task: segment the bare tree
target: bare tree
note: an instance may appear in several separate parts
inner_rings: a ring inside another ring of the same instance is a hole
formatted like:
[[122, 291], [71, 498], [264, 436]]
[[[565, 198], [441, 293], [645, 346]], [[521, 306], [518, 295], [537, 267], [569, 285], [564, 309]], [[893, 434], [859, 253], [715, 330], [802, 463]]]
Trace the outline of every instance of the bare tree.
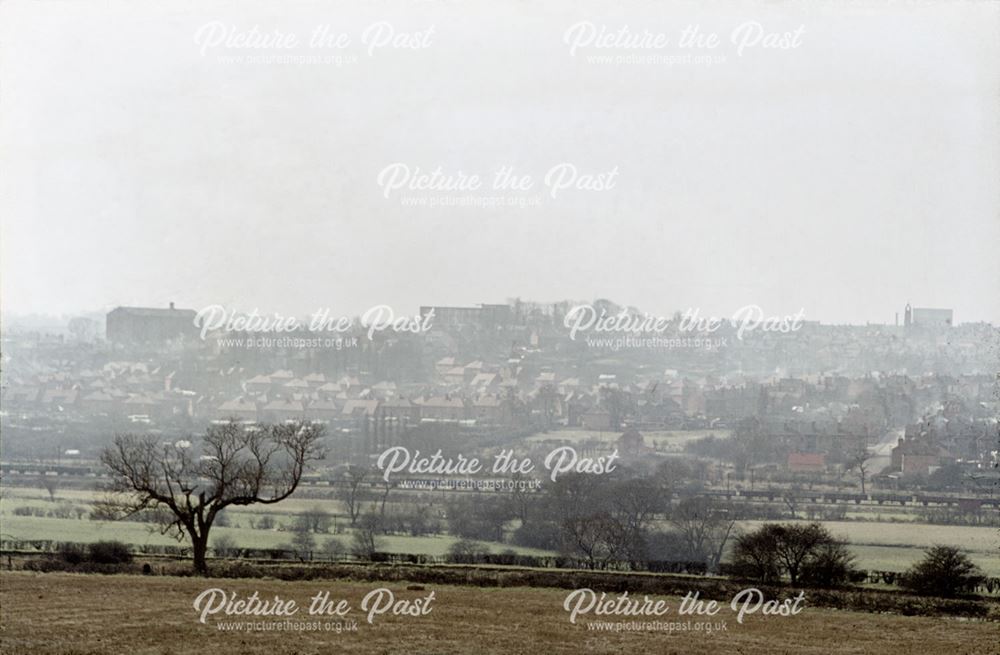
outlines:
[[866, 494], [866, 482], [868, 474], [868, 469], [869, 461], [873, 456], [866, 447], [862, 447], [849, 457], [846, 464], [845, 471], [856, 470], [861, 484], [861, 490], [862, 494]]
[[619, 547], [622, 542], [621, 538], [622, 526], [607, 513], [601, 513], [586, 517], [567, 518], [562, 525], [562, 533], [565, 546], [570, 555], [583, 556], [589, 568], [596, 569], [602, 564], [614, 560], [619, 553]]
[[502, 541], [506, 525], [513, 517], [509, 503], [504, 498], [493, 495], [472, 494], [468, 497], [455, 499], [447, 504], [447, 514], [450, 534], [468, 539]]
[[379, 512], [380, 520], [384, 523], [386, 519], [386, 505], [393, 487], [393, 485], [391, 481], [383, 479], [380, 483], [381, 490], [380, 497], [380, 507]]
[[736, 515], [732, 508], [717, 503], [710, 498], [700, 497], [691, 497], [680, 502], [671, 515], [671, 523], [679, 532], [689, 556], [699, 561], [704, 561], [710, 571], [717, 571], [727, 544], [736, 523]]
[[796, 489], [793, 488], [785, 491], [781, 497], [786, 507], [789, 509], [792, 519], [796, 519], [799, 503], [799, 497]]
[[316, 542], [313, 533], [304, 525], [298, 524], [292, 528], [294, 532], [291, 546], [300, 560], [312, 559], [312, 552], [316, 547]]
[[167, 509], [161, 527], [162, 533], [171, 533], [179, 539], [190, 538], [193, 548], [193, 565], [196, 572], [207, 573], [206, 555], [209, 532], [220, 511], [231, 505], [274, 504], [288, 498], [297, 488], [308, 462], [321, 457], [318, 441], [322, 434], [322, 427], [304, 423], [247, 426], [232, 420], [226, 423], [210, 426], [203, 440], [203, 455], [197, 458], [187, 443], [160, 443], [154, 437], [129, 434], [117, 435], [112, 445], [101, 453], [101, 463], [111, 472], [107, 498], [97, 504], [105, 515], [121, 518], [149, 509]]
[[369, 473], [368, 469], [363, 467], [352, 466], [347, 469], [345, 480], [345, 485], [337, 492], [340, 498], [345, 505], [352, 527], [356, 524], [357, 520], [361, 513], [365, 494], [362, 487]]
[[44, 476], [41, 483], [43, 488], [48, 492], [50, 501], [54, 502], [59, 486], [59, 481], [57, 477], [53, 476]]
[[635, 563], [646, 558], [646, 537], [647, 527], [656, 514], [662, 513], [665, 508], [664, 496], [658, 486], [651, 480], [636, 478], [615, 482], [607, 491], [608, 497], [607, 502], [612, 516], [620, 527], [618, 550], [621, 556]]
[[335, 537], [332, 537], [323, 542], [322, 549], [323, 554], [331, 561], [336, 561], [342, 558], [346, 552], [346, 548], [341, 540]]
[[543, 429], [546, 431], [551, 427], [554, 421], [555, 409], [558, 396], [556, 388], [553, 384], [545, 384], [540, 387], [537, 394], [537, 401], [540, 406], [543, 420]]
[[352, 554], [359, 559], [371, 561], [375, 553], [382, 548], [384, 540], [381, 536], [382, 527], [379, 517], [375, 514], [366, 514], [360, 519], [352, 541]]
[[527, 488], [530, 483], [530, 479], [523, 473], [517, 472], [511, 476], [512, 490], [509, 496], [510, 512], [514, 517], [520, 520], [522, 525], [527, 523], [533, 499], [532, 494]]
[[798, 585], [801, 572], [809, 567], [810, 561], [823, 554], [825, 549], [838, 547], [839, 542], [819, 523], [803, 524], [774, 524], [768, 523], [752, 532], [741, 535], [737, 538], [733, 551], [733, 564], [742, 575], [769, 583], [779, 580], [782, 572], [787, 573], [792, 585]]
[[297, 518], [293, 529], [301, 531], [302, 530], [315, 533], [325, 533], [329, 532], [332, 521], [331, 515], [322, 509], [314, 508], [301, 512]]

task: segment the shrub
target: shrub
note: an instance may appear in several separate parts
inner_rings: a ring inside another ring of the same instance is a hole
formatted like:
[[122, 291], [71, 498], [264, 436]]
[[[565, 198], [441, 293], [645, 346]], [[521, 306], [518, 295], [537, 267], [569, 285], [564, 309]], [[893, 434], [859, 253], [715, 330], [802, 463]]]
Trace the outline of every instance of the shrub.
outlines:
[[489, 553], [489, 549], [482, 544], [470, 539], [460, 539], [452, 544], [448, 550], [447, 561], [451, 563], [475, 563], [483, 556]]
[[130, 563], [132, 560], [132, 555], [127, 545], [118, 541], [99, 541], [90, 544], [88, 547], [88, 558], [90, 562], [98, 564], [117, 564]]
[[234, 539], [228, 535], [220, 535], [213, 539], [213, 546], [214, 552], [217, 557], [233, 557], [238, 555], [239, 549]]
[[858, 579], [859, 575], [864, 575], [855, 567], [855, 559], [842, 542], [831, 542], [821, 546], [816, 553], [806, 560], [802, 568], [800, 579], [803, 585], [829, 588], [844, 586]]
[[373, 514], [362, 515], [358, 520], [352, 540], [351, 552], [357, 559], [376, 561], [373, 557], [381, 548], [384, 541], [380, 536], [381, 528], [379, 517]]
[[75, 565], [85, 561], [87, 554], [85, 547], [83, 545], [74, 543], [66, 543], [61, 544], [57, 552], [61, 560], [68, 564]]
[[298, 557], [303, 558], [309, 557], [316, 546], [315, 538], [312, 533], [306, 530], [296, 530], [292, 539], [291, 547], [295, 550]]
[[336, 561], [343, 558], [347, 551], [346, 547], [341, 540], [335, 537], [331, 537], [324, 541], [322, 551], [325, 556], [332, 561]]
[[903, 574], [901, 581], [902, 586], [920, 595], [935, 596], [949, 598], [964, 593], [970, 593], [985, 579], [978, 567], [963, 553], [957, 547], [938, 545], [929, 549], [922, 560], [914, 565]]
[[805, 524], [765, 524], [755, 531], [738, 536], [733, 549], [732, 569], [738, 576], [773, 584], [779, 582], [785, 573], [793, 585], [814, 583], [823, 586], [834, 586], [845, 583], [850, 577], [853, 570], [852, 559], [843, 543], [836, 540], [825, 527], [817, 523]]
[[770, 584], [779, 582], [781, 574], [781, 567], [778, 561], [776, 539], [772, 532], [764, 529], [767, 525], [758, 530], [750, 533], [739, 535], [735, 541], [731, 563], [729, 569], [736, 576], [759, 581]]
[[515, 531], [513, 538], [515, 545], [528, 548], [535, 548], [545, 550], [559, 550], [562, 546], [562, 530], [557, 523], [549, 521], [537, 521], [530, 524], [524, 524]]

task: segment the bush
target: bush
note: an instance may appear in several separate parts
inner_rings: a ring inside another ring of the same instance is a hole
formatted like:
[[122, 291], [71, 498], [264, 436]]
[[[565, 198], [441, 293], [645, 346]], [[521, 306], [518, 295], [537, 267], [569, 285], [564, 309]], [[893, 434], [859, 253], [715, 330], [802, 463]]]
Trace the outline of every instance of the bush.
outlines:
[[470, 539], [460, 539], [452, 544], [448, 550], [447, 561], [451, 563], [474, 563], [483, 556], [489, 554], [489, 548], [482, 544]]
[[800, 581], [807, 586], [830, 588], [845, 586], [865, 575], [855, 567], [855, 558], [842, 543], [835, 542], [822, 545], [816, 553], [806, 560], [802, 568]]
[[826, 528], [817, 523], [803, 524], [765, 524], [755, 531], [738, 536], [734, 546], [731, 570], [738, 576], [771, 584], [777, 584], [785, 574], [792, 584], [815, 584], [819, 586], [837, 586], [848, 582], [854, 572], [853, 559], [847, 551], [845, 544], [835, 539]]
[[384, 540], [381, 536], [381, 525], [379, 517], [373, 514], [368, 514], [359, 517], [352, 540], [351, 551], [356, 558], [364, 560], [375, 561], [374, 557], [381, 549]]
[[66, 563], [71, 565], [75, 565], [85, 561], [87, 554], [85, 547], [83, 545], [74, 543], [65, 543], [61, 544], [57, 552], [61, 560]]
[[736, 576], [770, 584], [779, 583], [782, 569], [777, 556], [777, 540], [772, 531], [764, 529], [770, 527], [766, 525], [759, 530], [738, 536], [734, 545], [732, 561], [729, 567], [730, 572]]
[[557, 523], [549, 521], [537, 521], [530, 524], [524, 524], [515, 531], [513, 537], [514, 544], [522, 547], [546, 550], [560, 550], [562, 546], [562, 530]]
[[335, 537], [331, 537], [324, 541], [322, 548], [323, 555], [333, 562], [341, 559], [347, 554], [347, 548], [341, 540]]
[[118, 541], [99, 541], [90, 544], [88, 547], [88, 558], [90, 562], [98, 564], [119, 564], [130, 563], [132, 560], [132, 555], [127, 545]]
[[311, 553], [315, 550], [316, 546], [315, 538], [312, 533], [306, 530], [296, 530], [292, 539], [291, 546], [295, 550], [298, 557], [302, 558], [311, 557]]
[[225, 558], [238, 556], [239, 552], [239, 548], [233, 538], [228, 535], [220, 535], [213, 539], [213, 549], [216, 556]]
[[920, 595], [950, 598], [963, 593], [971, 593], [985, 579], [978, 567], [963, 553], [956, 547], [939, 545], [931, 548], [926, 552], [924, 559], [917, 563], [903, 574], [901, 581], [902, 586]]

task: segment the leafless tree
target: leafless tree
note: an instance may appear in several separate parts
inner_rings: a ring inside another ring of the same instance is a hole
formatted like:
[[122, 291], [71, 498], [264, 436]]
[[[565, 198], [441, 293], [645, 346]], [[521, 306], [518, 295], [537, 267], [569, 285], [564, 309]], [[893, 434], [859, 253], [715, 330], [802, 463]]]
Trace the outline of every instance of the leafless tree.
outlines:
[[570, 554], [583, 557], [587, 562], [588, 568], [595, 569], [617, 557], [621, 543], [621, 525], [606, 512], [590, 516], [565, 519], [562, 525], [563, 538], [567, 550]]
[[57, 477], [53, 476], [44, 476], [41, 483], [43, 487], [49, 495], [50, 501], [54, 502], [59, 485], [59, 481]]
[[359, 559], [371, 561], [375, 553], [382, 548], [384, 540], [381, 536], [382, 528], [381, 522], [377, 514], [365, 514], [358, 522], [357, 528], [353, 536], [352, 545], [352, 554]]
[[786, 507], [789, 509], [792, 519], [796, 519], [799, 505], [799, 497], [795, 488], [784, 491], [781, 497]]
[[671, 524], [678, 530], [685, 545], [689, 557], [705, 562], [710, 571], [717, 571], [727, 544], [736, 523], [736, 514], [733, 508], [704, 497], [693, 497], [681, 501], [671, 514]]
[[845, 471], [856, 470], [861, 484], [861, 490], [862, 494], [866, 494], [866, 482], [868, 475], [868, 469], [869, 461], [873, 456], [864, 446], [848, 457]]
[[357, 520], [361, 513], [363, 501], [365, 500], [365, 495], [362, 488], [369, 473], [368, 468], [353, 466], [347, 470], [345, 478], [344, 484], [338, 492], [338, 494], [345, 506], [352, 526], [356, 524]]
[[181, 539], [190, 538], [193, 548], [193, 565], [196, 572], [207, 573], [206, 555], [209, 532], [220, 511], [231, 505], [274, 504], [286, 499], [297, 489], [308, 461], [320, 458], [319, 440], [322, 435], [322, 427], [303, 423], [247, 426], [232, 420], [210, 427], [203, 439], [202, 455], [198, 458], [187, 443], [161, 443], [153, 437], [130, 434], [117, 435], [112, 445], [102, 452], [101, 461], [110, 473], [107, 497], [97, 504], [103, 514], [120, 518], [149, 509], [167, 509], [160, 529]]
[[522, 525], [528, 522], [529, 513], [533, 499], [532, 492], [528, 491], [528, 486], [531, 480], [525, 474], [518, 472], [511, 475], [512, 491], [509, 496], [510, 512], [512, 515], [521, 521]]
[[323, 542], [322, 549], [322, 553], [331, 561], [336, 561], [342, 558], [347, 551], [346, 548], [341, 540], [335, 537], [330, 537]]
[[315, 538], [312, 532], [302, 525], [297, 525], [293, 527], [293, 536], [291, 544], [291, 549], [295, 551], [296, 556], [301, 560], [311, 559], [312, 553], [316, 547], [316, 543]]
[[314, 508], [301, 512], [297, 518], [293, 529], [299, 531], [304, 531], [316, 533], [325, 533], [329, 532], [332, 521], [331, 515], [322, 509]]
[[379, 512], [380, 520], [384, 523], [386, 519], [386, 505], [393, 487], [393, 482], [382, 479], [380, 482], [380, 490], [381, 490], [379, 499], [380, 505]]
[[656, 483], [646, 479], [637, 478], [615, 482], [608, 490], [607, 502], [612, 516], [620, 527], [618, 549], [621, 556], [633, 562], [637, 562], [645, 559], [646, 553], [645, 537], [648, 526], [655, 516], [662, 513], [665, 508], [665, 497]]

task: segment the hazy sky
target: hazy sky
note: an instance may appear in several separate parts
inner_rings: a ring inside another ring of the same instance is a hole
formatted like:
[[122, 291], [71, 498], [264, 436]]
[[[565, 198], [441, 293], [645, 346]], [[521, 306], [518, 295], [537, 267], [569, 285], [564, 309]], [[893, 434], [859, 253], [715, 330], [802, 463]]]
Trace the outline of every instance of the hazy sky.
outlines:
[[[605, 297], [660, 314], [692, 306], [723, 316], [746, 304], [831, 322], [889, 321], [905, 305], [955, 308], [956, 321], [1000, 320], [1000, 3], [744, 3], [580, 2], [575, 0], [327, 3], [12, 1], [0, 4], [0, 287], [4, 311], [60, 313], [132, 305], [200, 307], [212, 303], [301, 315], [322, 306], [350, 315], [380, 303], [411, 313], [420, 305]], [[483, 177], [485, 187], [473, 192], [392, 190], [386, 198], [378, 173], [391, 164]], [[617, 171], [612, 189], [567, 189], [551, 197], [543, 178], [558, 163], [573, 164], [580, 175]], [[527, 199], [533, 207], [407, 207], [405, 195], [432, 202], [473, 196]], [[785, 36], [786, 49], [763, 48], [764, 37], [738, 51], [733, 31], [750, 21]], [[528, 192], [490, 190], [493, 172], [504, 165], [535, 180]], [[255, 25], [260, 34], [295, 34], [294, 48], [237, 47]], [[683, 49], [677, 39], [688, 24], [720, 37], [717, 48]], [[340, 48], [307, 44], [322, 25], [348, 39]], [[230, 58], [263, 56], [341, 57], [335, 60], [287, 63]], [[632, 36], [668, 39], [658, 50], [615, 38], [625, 27]], [[366, 47], [390, 31], [400, 47]], [[229, 43], [213, 43], [217, 29], [234, 33]], [[613, 40], [586, 42], [590, 27]], [[710, 62], [667, 60], [684, 55], [715, 58]], [[654, 54], [659, 62], [625, 61]]]

